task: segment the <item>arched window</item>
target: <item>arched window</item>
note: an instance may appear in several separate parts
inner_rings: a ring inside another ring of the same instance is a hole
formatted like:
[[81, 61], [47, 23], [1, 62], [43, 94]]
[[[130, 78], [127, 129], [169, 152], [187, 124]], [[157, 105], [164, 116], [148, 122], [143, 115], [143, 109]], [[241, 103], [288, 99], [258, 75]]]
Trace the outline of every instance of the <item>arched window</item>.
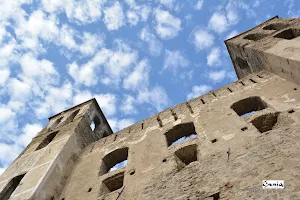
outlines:
[[51, 131], [55, 129], [61, 121], [63, 119], [63, 115], [62, 117], [60, 117], [53, 122], [49, 129], [49, 131]]
[[255, 97], [251, 97], [244, 99], [243, 99], [235, 103], [231, 106], [231, 110], [232, 108], [239, 116], [243, 117], [247, 115], [250, 115], [257, 111], [262, 110], [268, 107], [267, 103], [264, 102], [260, 97], [254, 96]]
[[184, 123], [175, 126], [170, 130], [165, 133], [166, 139], [168, 146], [174, 145], [180, 142], [182, 142], [188, 139], [195, 138], [197, 135], [196, 131], [195, 133], [195, 128], [193, 123]]
[[281, 32], [274, 36], [274, 37], [279, 38], [290, 40], [292, 39], [300, 36], [300, 30], [296, 29], [288, 29], [286, 30], [285, 30]]
[[279, 30], [284, 28], [288, 25], [280, 23], [279, 23], [272, 23], [274, 24], [270, 24], [262, 28], [265, 30]]
[[6, 200], [10, 199], [11, 195], [19, 185], [21, 181], [25, 175], [26, 174], [21, 174], [23, 175], [19, 175], [11, 179], [10, 181], [4, 188], [1, 192], [0, 195], [0, 199], [2, 200]]
[[244, 39], [246, 39], [256, 41], [263, 39], [265, 36], [266, 38], [266, 35], [259, 33], [252, 33], [254, 34], [249, 34], [244, 37]]
[[128, 148], [127, 147], [123, 147], [125, 148], [118, 149], [106, 155], [102, 160], [101, 166], [100, 169], [100, 175], [102, 175], [110, 171], [112, 171], [116, 169], [118, 169], [127, 165], [128, 152]]
[[73, 112], [72, 113], [69, 117], [68, 116], [67, 122], [69, 122], [73, 121], [75, 117], [76, 117], [80, 110], [79, 108], [78, 110], [77, 110]]

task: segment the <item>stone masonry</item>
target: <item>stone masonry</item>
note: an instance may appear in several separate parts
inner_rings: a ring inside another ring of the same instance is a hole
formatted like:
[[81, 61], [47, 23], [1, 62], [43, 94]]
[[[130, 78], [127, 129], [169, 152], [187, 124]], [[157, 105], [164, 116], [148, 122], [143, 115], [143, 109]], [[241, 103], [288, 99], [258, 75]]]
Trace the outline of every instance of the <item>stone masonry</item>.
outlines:
[[[95, 99], [90, 100], [51, 117], [47, 126], [32, 139], [32, 141], [11, 165], [0, 177], [0, 200], [7, 200], [133, 200], [234, 200], [257, 199], [300, 200], [300, 194], [300, 36], [300, 19], [283, 19], [275, 17], [260, 25], [225, 42], [234, 65], [239, 80], [195, 99], [172, 107], [120, 131], [113, 133]], [[284, 189], [278, 190], [262, 189], [262, 180], [284, 180]], [[127, 159], [127, 165], [116, 170], [109, 170], [116, 164]], [[182, 142], [174, 144], [179, 138], [193, 136]], [[94, 130], [90, 126], [93, 121], [95, 125]]]

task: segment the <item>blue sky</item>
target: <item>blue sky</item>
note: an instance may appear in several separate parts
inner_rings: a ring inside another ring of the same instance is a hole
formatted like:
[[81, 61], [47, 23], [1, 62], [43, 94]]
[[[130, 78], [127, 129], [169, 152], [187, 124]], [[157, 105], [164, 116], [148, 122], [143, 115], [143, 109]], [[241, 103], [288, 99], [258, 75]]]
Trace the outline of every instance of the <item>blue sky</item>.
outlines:
[[0, 173], [10, 164], [41, 128], [47, 124], [47, 117], [91, 98], [96, 97], [114, 132], [150, 116], [170, 106], [186, 101], [237, 79], [223, 41], [260, 23], [276, 15], [283, 17], [300, 17], [300, 3], [295, 0], [160, 0], [125, 0], [121, 1], [111, 0], [31, 0], [0, 0], [0, 148]]

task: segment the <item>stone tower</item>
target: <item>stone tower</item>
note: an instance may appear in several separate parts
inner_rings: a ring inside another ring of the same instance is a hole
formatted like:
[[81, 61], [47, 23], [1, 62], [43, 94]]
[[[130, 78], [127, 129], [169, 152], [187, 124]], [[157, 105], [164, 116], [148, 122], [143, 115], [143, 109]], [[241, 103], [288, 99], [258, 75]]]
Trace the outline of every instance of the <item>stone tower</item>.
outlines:
[[[69, 109], [50, 118], [49, 124], [38, 134], [21, 154], [0, 177], [0, 199], [25, 200], [134, 200], [152, 200], [159, 199], [190, 200], [203, 199], [207, 200], [282, 199], [300, 199], [300, 148], [300, 99], [299, 86], [300, 36], [300, 19], [282, 19], [275, 17], [258, 26], [225, 42], [234, 65], [239, 80], [202, 96], [167, 109], [131, 126], [113, 134], [97, 103], [94, 99]], [[284, 189], [278, 190], [262, 189], [262, 180], [284, 180]], [[121, 162], [126, 164], [122, 167], [114, 169]], [[94, 131], [89, 127], [93, 121], [95, 125]]]

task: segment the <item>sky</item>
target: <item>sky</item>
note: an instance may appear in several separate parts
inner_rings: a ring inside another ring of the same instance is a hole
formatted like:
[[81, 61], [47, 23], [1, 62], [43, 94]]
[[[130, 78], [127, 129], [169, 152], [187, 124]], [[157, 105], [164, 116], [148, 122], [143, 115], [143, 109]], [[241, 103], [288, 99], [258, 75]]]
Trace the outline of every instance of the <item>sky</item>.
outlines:
[[121, 1], [109, 0], [0, 0], [0, 174], [4, 171], [38, 132], [48, 123], [48, 117], [89, 99], [96, 98], [112, 129], [116, 131], [148, 117], [173, 105], [189, 100], [237, 80], [232, 64], [223, 41], [251, 28], [268, 19], [277, 15], [284, 17], [300, 17], [300, 3], [296, 0], [125, 0]]

